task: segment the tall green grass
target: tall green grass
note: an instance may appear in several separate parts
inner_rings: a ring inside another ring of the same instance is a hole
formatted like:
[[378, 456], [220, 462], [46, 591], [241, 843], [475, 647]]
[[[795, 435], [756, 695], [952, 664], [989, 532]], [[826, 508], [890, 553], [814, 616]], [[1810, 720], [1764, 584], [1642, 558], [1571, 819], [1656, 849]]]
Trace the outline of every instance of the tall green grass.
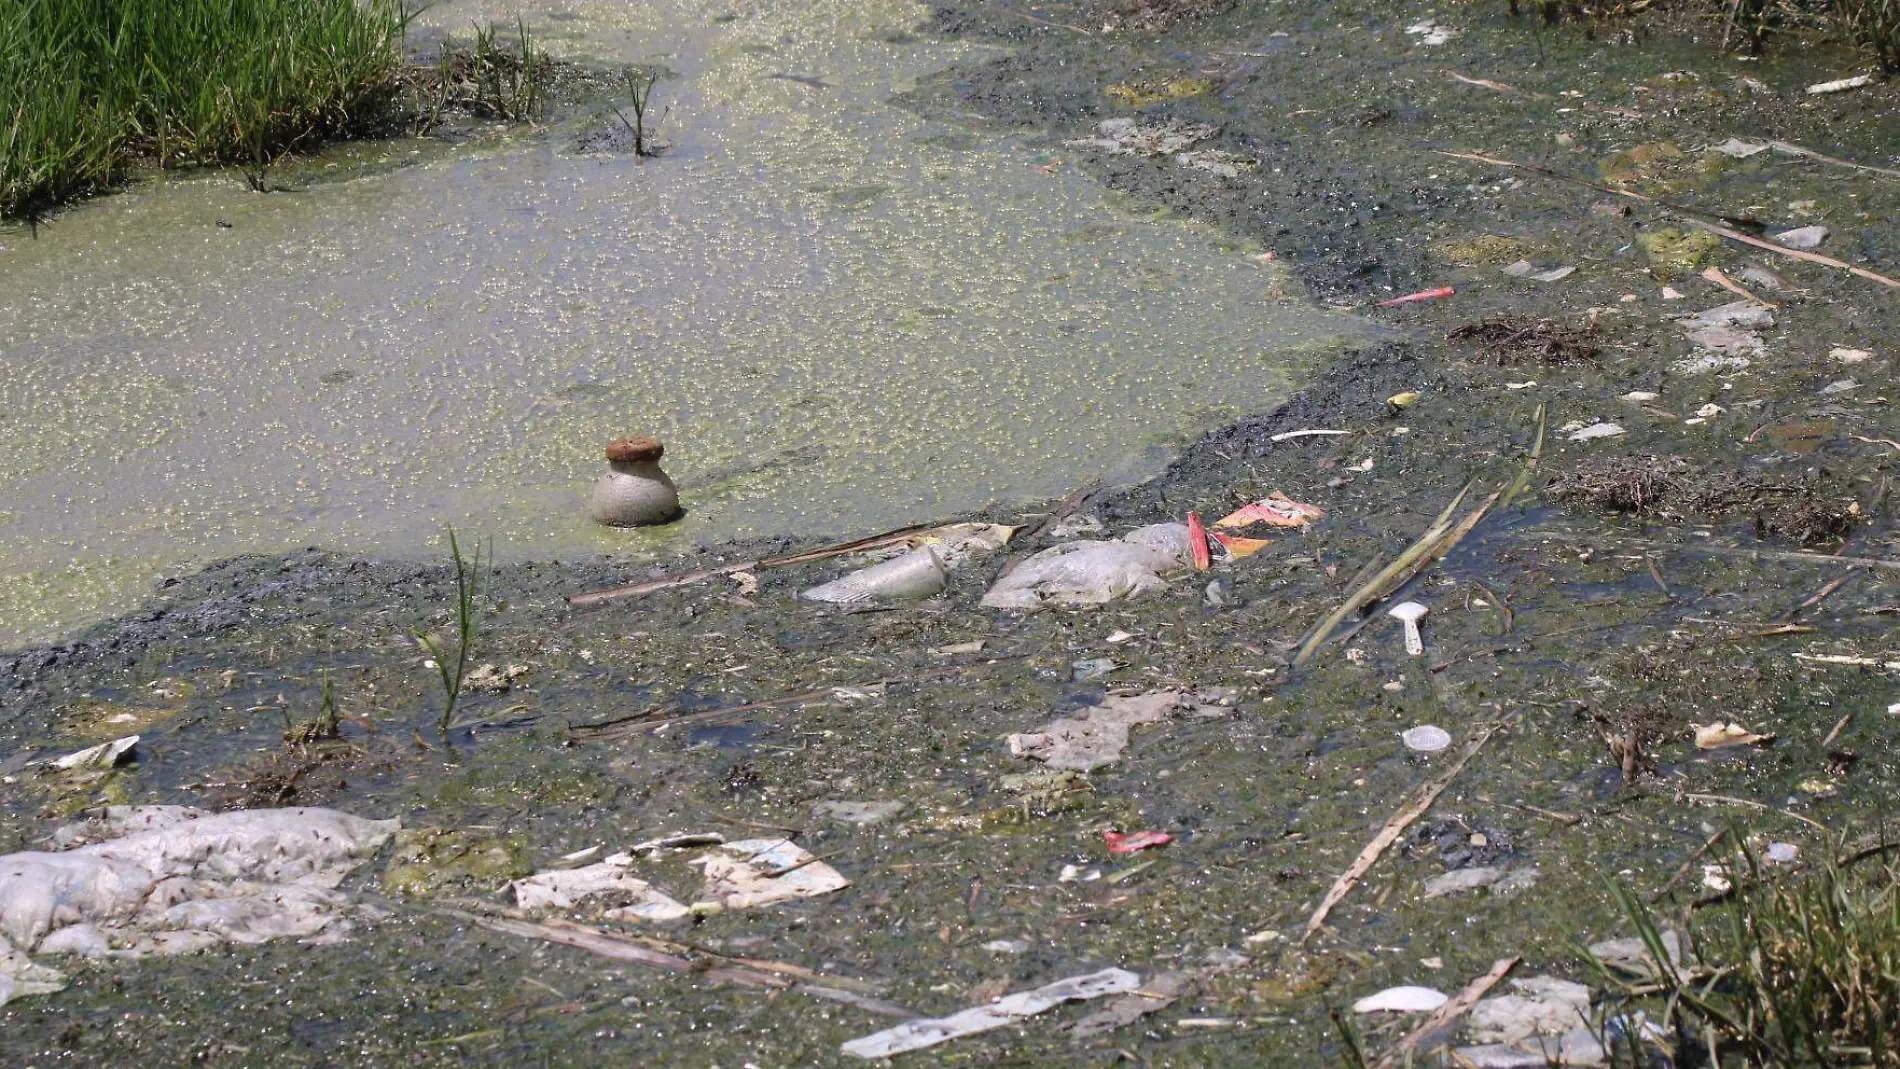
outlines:
[[161, 166], [240, 161], [261, 168], [273, 156], [295, 145], [358, 130], [379, 120], [401, 66], [406, 14], [399, 0], [0, 0], [0, 215], [28, 214], [110, 183], [135, 161], [146, 158]]

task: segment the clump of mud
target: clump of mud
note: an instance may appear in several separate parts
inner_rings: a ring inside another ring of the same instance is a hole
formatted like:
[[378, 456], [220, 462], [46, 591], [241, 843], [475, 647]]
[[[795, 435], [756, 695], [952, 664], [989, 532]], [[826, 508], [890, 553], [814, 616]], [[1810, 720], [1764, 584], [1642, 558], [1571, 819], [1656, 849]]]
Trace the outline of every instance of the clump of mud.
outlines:
[[1233, 7], [1233, 0], [1109, 0], [1104, 6], [1107, 24], [1115, 28], [1142, 29], [1158, 28], [1206, 18], [1223, 13]]
[[1480, 358], [1504, 367], [1533, 363], [1559, 365], [1595, 362], [1599, 354], [1594, 328], [1579, 329], [1564, 326], [1551, 320], [1507, 314], [1461, 325], [1447, 335], [1449, 341], [1478, 343]]
[[1760, 476], [1693, 465], [1683, 458], [1638, 454], [1585, 462], [1547, 485], [1546, 492], [1552, 501], [1593, 512], [1637, 515], [1676, 522], [1692, 515], [1714, 519], [1752, 512], [1758, 538], [1783, 538], [1809, 547], [1849, 536], [1864, 520], [1858, 501], [1830, 495], [1814, 485], [1785, 483]]

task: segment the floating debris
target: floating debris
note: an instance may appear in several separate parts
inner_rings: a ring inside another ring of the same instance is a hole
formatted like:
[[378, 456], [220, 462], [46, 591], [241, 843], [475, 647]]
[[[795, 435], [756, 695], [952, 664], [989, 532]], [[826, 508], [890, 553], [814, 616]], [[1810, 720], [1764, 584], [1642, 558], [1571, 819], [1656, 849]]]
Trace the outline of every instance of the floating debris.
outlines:
[[1417, 986], [1397, 986], [1354, 1001], [1352, 1011], [1361, 1014], [1386, 1012], [1393, 1013], [1431, 1013], [1449, 1001], [1449, 996], [1432, 988]]
[[1450, 734], [1441, 728], [1429, 724], [1415, 727], [1407, 730], [1401, 734], [1402, 741], [1410, 749], [1421, 752], [1439, 752], [1449, 747], [1452, 741]]
[[947, 1041], [1000, 1028], [1069, 1002], [1135, 992], [1140, 988], [1140, 977], [1132, 972], [1113, 968], [1090, 974], [1069, 978], [1016, 994], [942, 1018], [913, 1020], [842, 1044], [841, 1052], [868, 1060], [887, 1057], [935, 1046]]

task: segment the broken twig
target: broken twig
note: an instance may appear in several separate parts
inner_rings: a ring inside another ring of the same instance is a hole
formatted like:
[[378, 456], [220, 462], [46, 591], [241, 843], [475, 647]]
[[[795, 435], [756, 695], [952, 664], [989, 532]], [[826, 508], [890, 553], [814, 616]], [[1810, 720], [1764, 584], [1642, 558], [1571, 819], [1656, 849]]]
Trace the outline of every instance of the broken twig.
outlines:
[[1512, 956], [1496, 960], [1488, 972], [1474, 980], [1373, 1063], [1373, 1069], [1383, 1069], [1402, 1064], [1411, 1064], [1411, 1053], [1424, 1041], [1461, 1018], [1521, 961], [1520, 957]]
[[1391, 817], [1334, 884], [1306, 923], [1301, 943], [1308, 941], [1323, 925], [1333, 908], [1346, 897], [1396, 841], [1406, 828], [1431, 808], [1436, 800], [1502, 725], [1494, 724], [1481, 732], [1467, 747], [1455, 763], [1437, 778], [1427, 784]]
[[1900, 282], [1869, 270], [1828, 256], [1787, 247], [1697, 219], [1689, 219], [1690, 223], [1724, 237], [1791, 258], [1845, 270], [1855, 275], [1900, 290]]

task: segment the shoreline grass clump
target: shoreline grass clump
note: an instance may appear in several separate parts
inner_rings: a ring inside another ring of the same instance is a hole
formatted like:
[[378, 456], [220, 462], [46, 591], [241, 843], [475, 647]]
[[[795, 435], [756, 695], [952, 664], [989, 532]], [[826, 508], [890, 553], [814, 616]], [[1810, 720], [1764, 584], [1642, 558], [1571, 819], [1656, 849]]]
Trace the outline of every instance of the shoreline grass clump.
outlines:
[[1773, 873], [1746, 847], [1733, 851], [1724, 869], [1734, 886], [1718, 916], [1696, 926], [1696, 961], [1673, 962], [1655, 920], [1633, 894], [1612, 880], [1612, 894], [1660, 967], [1653, 983], [1624, 987], [1627, 997], [1662, 998], [1665, 1022], [1706, 1050], [1709, 1065], [1858, 1066], [1900, 1069], [1900, 864], [1889, 844], [1824, 860], [1806, 872]]
[[399, 0], [0, 0], [0, 215], [33, 217], [55, 204], [111, 185], [142, 160], [164, 167], [237, 162], [259, 174], [280, 153], [330, 137], [366, 132], [384, 120], [402, 64], [407, 15]]

